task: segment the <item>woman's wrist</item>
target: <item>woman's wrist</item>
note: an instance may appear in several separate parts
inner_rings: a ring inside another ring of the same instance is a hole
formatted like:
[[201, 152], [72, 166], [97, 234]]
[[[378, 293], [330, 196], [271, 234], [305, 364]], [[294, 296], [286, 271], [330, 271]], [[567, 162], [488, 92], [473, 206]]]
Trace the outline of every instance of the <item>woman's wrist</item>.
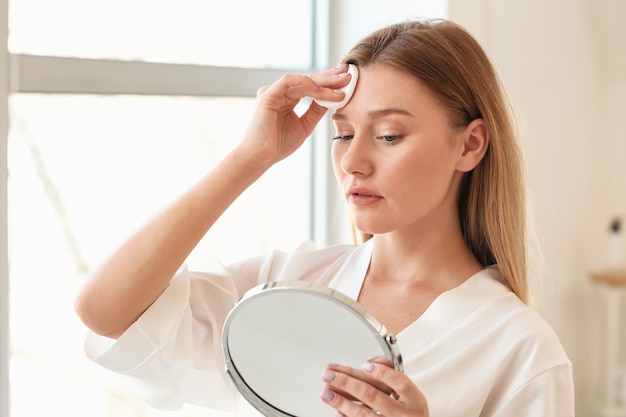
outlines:
[[231, 151], [230, 158], [248, 172], [252, 173], [256, 173], [260, 176], [277, 162], [271, 156], [252, 150], [249, 146], [239, 145]]

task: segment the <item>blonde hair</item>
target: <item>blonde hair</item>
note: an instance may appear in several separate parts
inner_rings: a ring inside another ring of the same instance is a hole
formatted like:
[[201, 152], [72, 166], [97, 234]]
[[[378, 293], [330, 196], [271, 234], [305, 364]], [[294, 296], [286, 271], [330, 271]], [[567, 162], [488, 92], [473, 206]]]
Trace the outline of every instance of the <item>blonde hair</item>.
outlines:
[[[522, 158], [510, 105], [495, 69], [479, 44], [466, 30], [452, 22], [439, 19], [403, 22], [383, 28], [367, 36], [351, 49], [342, 61], [362, 66], [377, 62], [390, 65], [413, 75], [426, 84], [449, 110], [452, 122], [459, 126], [466, 126], [475, 119], [482, 118], [489, 128], [490, 143], [484, 158], [473, 171], [466, 173], [460, 188], [458, 205], [460, 222], [465, 240], [476, 258], [485, 266], [497, 264], [506, 283], [523, 302], [528, 302], [525, 192], [524, 187]], [[372, 236], [361, 234], [360, 241], [366, 240]]]

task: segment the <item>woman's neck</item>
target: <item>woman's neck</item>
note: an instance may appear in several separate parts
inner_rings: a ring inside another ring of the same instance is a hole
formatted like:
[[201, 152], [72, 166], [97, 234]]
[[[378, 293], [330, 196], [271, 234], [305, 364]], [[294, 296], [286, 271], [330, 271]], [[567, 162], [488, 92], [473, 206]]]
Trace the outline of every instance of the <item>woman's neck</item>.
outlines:
[[396, 232], [374, 236], [372, 258], [368, 275], [369, 279], [421, 284], [433, 288], [439, 288], [443, 291], [456, 287], [483, 268], [473, 255], [460, 231], [451, 233], [411, 234]]

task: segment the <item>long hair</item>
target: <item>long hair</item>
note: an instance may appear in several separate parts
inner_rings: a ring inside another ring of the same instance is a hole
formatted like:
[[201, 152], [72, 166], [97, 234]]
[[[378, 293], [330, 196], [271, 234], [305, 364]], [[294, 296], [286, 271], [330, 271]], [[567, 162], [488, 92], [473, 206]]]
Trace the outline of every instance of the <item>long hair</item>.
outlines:
[[[500, 79], [484, 51], [478, 43], [465, 29], [450, 21], [437, 19], [404, 22], [385, 27], [367, 36], [353, 47], [344, 58], [343, 62], [363, 66], [373, 63], [387, 64], [413, 75], [426, 85], [447, 108], [453, 124], [462, 127], [481, 117], [488, 126], [490, 142], [484, 158], [472, 171], [465, 174], [461, 184], [458, 203], [459, 218], [464, 238], [476, 258], [485, 266], [497, 264], [506, 283], [523, 302], [528, 303], [525, 191], [524, 187], [522, 158], [511, 109]], [[361, 241], [371, 236], [363, 235]]]

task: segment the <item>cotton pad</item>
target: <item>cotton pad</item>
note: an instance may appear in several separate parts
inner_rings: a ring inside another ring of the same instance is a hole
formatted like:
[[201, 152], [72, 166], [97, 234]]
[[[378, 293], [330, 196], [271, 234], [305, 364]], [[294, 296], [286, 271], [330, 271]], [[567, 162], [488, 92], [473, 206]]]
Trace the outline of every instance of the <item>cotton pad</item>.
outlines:
[[343, 100], [339, 101], [315, 100], [318, 104], [329, 109], [338, 109], [344, 107], [348, 102], [351, 98], [355, 90], [358, 78], [358, 70], [356, 66], [357, 65], [349, 64], [347, 73], [352, 75], [349, 83], [345, 86], [339, 89], [344, 92], [344, 96]]

